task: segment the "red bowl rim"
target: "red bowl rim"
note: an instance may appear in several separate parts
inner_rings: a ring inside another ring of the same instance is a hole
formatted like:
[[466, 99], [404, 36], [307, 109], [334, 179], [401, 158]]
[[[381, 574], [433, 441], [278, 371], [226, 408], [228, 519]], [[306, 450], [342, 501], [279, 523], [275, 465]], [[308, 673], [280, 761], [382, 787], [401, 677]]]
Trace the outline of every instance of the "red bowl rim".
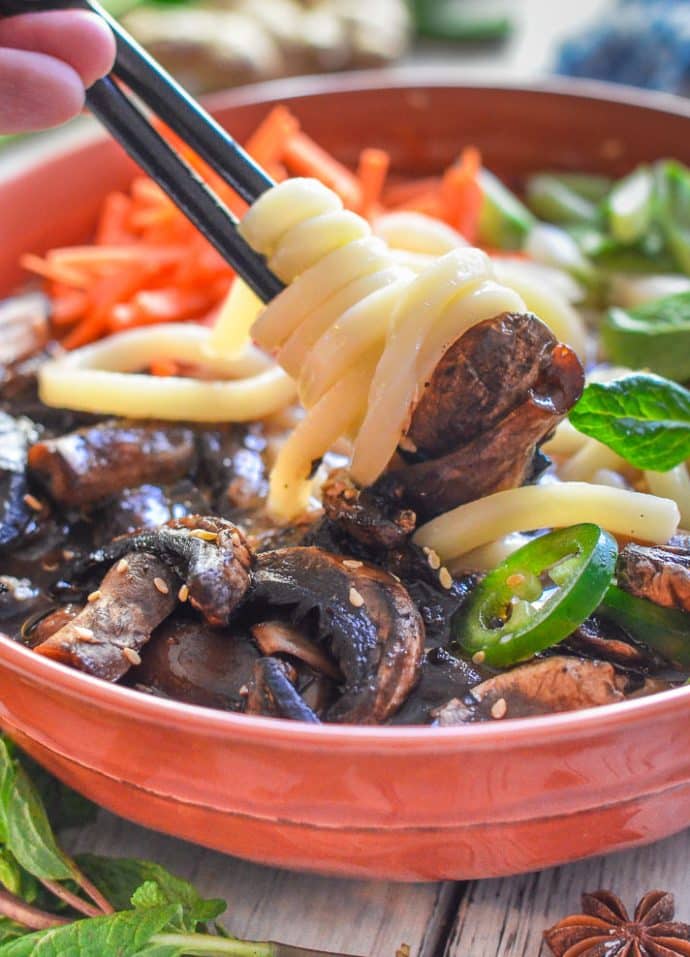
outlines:
[[[22, 676], [88, 701], [95, 706], [102, 705], [167, 726], [194, 722], [194, 732], [220, 736], [229, 734], [263, 743], [328, 747], [337, 742], [339, 747], [387, 749], [402, 744], [413, 751], [454, 751], [460, 747], [481, 750], [498, 745], [537, 743], [547, 735], [558, 734], [563, 740], [663, 717], [689, 705], [690, 685], [627, 701], [577, 711], [442, 728], [423, 725], [397, 726], [315, 725], [274, 718], [234, 713], [162, 698], [100, 680], [39, 655], [0, 632], [0, 661]], [[406, 67], [275, 80], [214, 94], [204, 101], [213, 112], [250, 104], [333, 93], [355, 92], [375, 88], [417, 89], [443, 87], [490, 90], [605, 101], [690, 118], [690, 100], [678, 96], [596, 81], [550, 77], [532, 82], [503, 80], [476, 75], [460, 67]], [[97, 129], [86, 129], [68, 145], [51, 149], [28, 163], [0, 163], [0, 181], [26, 175], [30, 169], [60, 155], [68, 154], [108, 135]], [[9, 175], [3, 176], [2, 165], [9, 165]]]

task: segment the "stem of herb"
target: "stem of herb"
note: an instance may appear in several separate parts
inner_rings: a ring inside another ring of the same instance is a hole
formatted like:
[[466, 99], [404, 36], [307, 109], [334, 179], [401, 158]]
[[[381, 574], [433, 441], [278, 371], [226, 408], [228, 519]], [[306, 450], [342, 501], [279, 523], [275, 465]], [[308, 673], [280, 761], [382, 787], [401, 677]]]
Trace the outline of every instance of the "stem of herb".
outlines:
[[0, 914], [13, 920], [33, 930], [43, 930], [70, 923], [69, 919], [50, 914], [28, 904], [8, 891], [0, 889]]
[[97, 888], [79, 869], [75, 869], [74, 878], [83, 890], [99, 908], [101, 914], [113, 914], [115, 911], [113, 907]]
[[85, 901], [78, 896], [62, 886], [59, 882], [47, 879], [40, 879], [43, 886], [53, 894], [75, 910], [89, 917], [97, 917], [103, 915], [103, 911], [89, 902]]
[[271, 942], [254, 942], [223, 938], [211, 935], [163, 933], [152, 936], [149, 944], [184, 948], [184, 952], [191, 957], [203, 957], [203, 955], [229, 955], [229, 957], [276, 957], [275, 945]]

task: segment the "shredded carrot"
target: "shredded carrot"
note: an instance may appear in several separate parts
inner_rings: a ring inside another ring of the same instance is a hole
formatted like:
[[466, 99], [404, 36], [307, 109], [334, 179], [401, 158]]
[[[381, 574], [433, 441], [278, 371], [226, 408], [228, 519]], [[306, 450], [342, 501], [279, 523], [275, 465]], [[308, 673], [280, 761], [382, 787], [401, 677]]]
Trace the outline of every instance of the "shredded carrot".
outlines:
[[299, 131], [299, 122], [289, 111], [286, 107], [279, 105], [273, 109], [249, 138], [245, 147], [247, 152], [262, 166], [267, 169], [272, 165], [281, 161], [286, 143]]
[[179, 364], [176, 360], [165, 358], [159, 358], [150, 363], [150, 373], [155, 376], [162, 377], [169, 377], [179, 375], [180, 369]]
[[383, 189], [390, 165], [390, 155], [384, 150], [372, 148], [368, 148], [361, 151], [357, 173], [361, 192], [361, 214], [367, 218], [376, 213], [380, 202]]
[[430, 193], [438, 193], [441, 183], [441, 177], [425, 177], [421, 178], [400, 180], [386, 186], [381, 197], [383, 205], [388, 208], [394, 208], [412, 202], [418, 197]]
[[456, 229], [471, 243], [476, 241], [483, 197], [482, 190], [477, 177], [481, 164], [480, 154], [475, 147], [467, 147], [462, 153], [458, 162], [448, 169], [442, 179], [440, 190], [445, 212], [443, 218]]
[[[75, 348], [116, 331], [159, 322], [192, 321], [213, 325], [236, 273], [185, 217], [155, 182], [142, 174], [133, 180], [128, 192], [114, 191], [103, 200], [93, 244], [53, 249], [43, 257], [29, 254], [21, 258], [22, 267], [44, 278], [52, 303], [53, 330], [66, 348]], [[339, 194], [345, 206], [370, 219], [388, 210], [413, 210], [449, 222], [470, 241], [476, 241], [482, 198], [478, 177], [481, 161], [478, 151], [470, 145], [442, 176], [388, 180], [390, 156], [384, 149], [364, 148], [354, 173], [302, 131], [299, 121], [284, 105], [273, 109], [246, 142], [246, 150], [279, 182], [290, 175], [315, 176]], [[242, 216], [248, 204], [172, 131], [155, 121], [162, 135], [235, 215]], [[151, 368], [155, 375], [174, 375], [171, 363], [161, 362]]]
[[283, 161], [290, 172], [296, 175], [317, 178], [339, 195], [346, 207], [357, 211], [361, 206], [361, 187], [355, 175], [308, 136], [301, 131], [296, 133], [287, 141], [283, 155]]
[[129, 220], [132, 208], [132, 200], [121, 192], [111, 194], [105, 198], [96, 233], [95, 241], [96, 245], [114, 245], [122, 243], [131, 242], [135, 237], [129, 226]]
[[88, 297], [85, 292], [78, 290], [67, 290], [61, 293], [56, 292], [55, 285], [52, 291], [52, 321], [56, 326], [63, 327], [76, 322], [84, 313], [88, 305]]

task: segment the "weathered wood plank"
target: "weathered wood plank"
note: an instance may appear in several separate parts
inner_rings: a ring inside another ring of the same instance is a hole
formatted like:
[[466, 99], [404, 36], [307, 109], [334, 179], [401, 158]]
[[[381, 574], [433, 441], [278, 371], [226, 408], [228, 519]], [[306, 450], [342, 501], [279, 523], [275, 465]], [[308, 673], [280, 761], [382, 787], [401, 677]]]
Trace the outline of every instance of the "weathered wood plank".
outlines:
[[222, 920], [233, 934], [251, 939], [275, 939], [290, 943], [365, 956], [394, 957], [396, 949], [404, 942], [410, 945], [411, 957], [435, 957], [443, 951], [443, 942], [458, 903], [453, 884], [397, 884], [386, 882], [322, 878], [254, 865], [140, 828], [102, 811], [97, 822], [73, 837], [70, 849], [116, 856], [144, 857], [155, 860], [191, 881], [208, 897], [223, 897], [230, 905]]
[[461, 901], [444, 957], [546, 957], [550, 952], [542, 943], [542, 931], [563, 917], [579, 911], [581, 892], [605, 888], [618, 893], [630, 911], [645, 891], [655, 888], [665, 889], [675, 893], [679, 920], [690, 920], [690, 830], [681, 834], [637, 851], [625, 852], [518, 877], [470, 883]]

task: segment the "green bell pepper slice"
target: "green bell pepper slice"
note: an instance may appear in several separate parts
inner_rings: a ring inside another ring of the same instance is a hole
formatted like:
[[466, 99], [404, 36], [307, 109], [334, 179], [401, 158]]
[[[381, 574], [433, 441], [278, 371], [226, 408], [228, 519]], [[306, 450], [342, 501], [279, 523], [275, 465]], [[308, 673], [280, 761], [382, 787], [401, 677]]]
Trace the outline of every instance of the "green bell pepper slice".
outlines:
[[481, 653], [489, 666], [506, 667], [528, 658], [566, 638], [598, 607], [612, 581], [618, 552], [615, 539], [595, 524], [580, 524], [555, 531], [529, 542], [488, 573], [475, 589], [468, 602], [456, 616], [453, 624], [456, 638], [462, 649], [471, 655]]

